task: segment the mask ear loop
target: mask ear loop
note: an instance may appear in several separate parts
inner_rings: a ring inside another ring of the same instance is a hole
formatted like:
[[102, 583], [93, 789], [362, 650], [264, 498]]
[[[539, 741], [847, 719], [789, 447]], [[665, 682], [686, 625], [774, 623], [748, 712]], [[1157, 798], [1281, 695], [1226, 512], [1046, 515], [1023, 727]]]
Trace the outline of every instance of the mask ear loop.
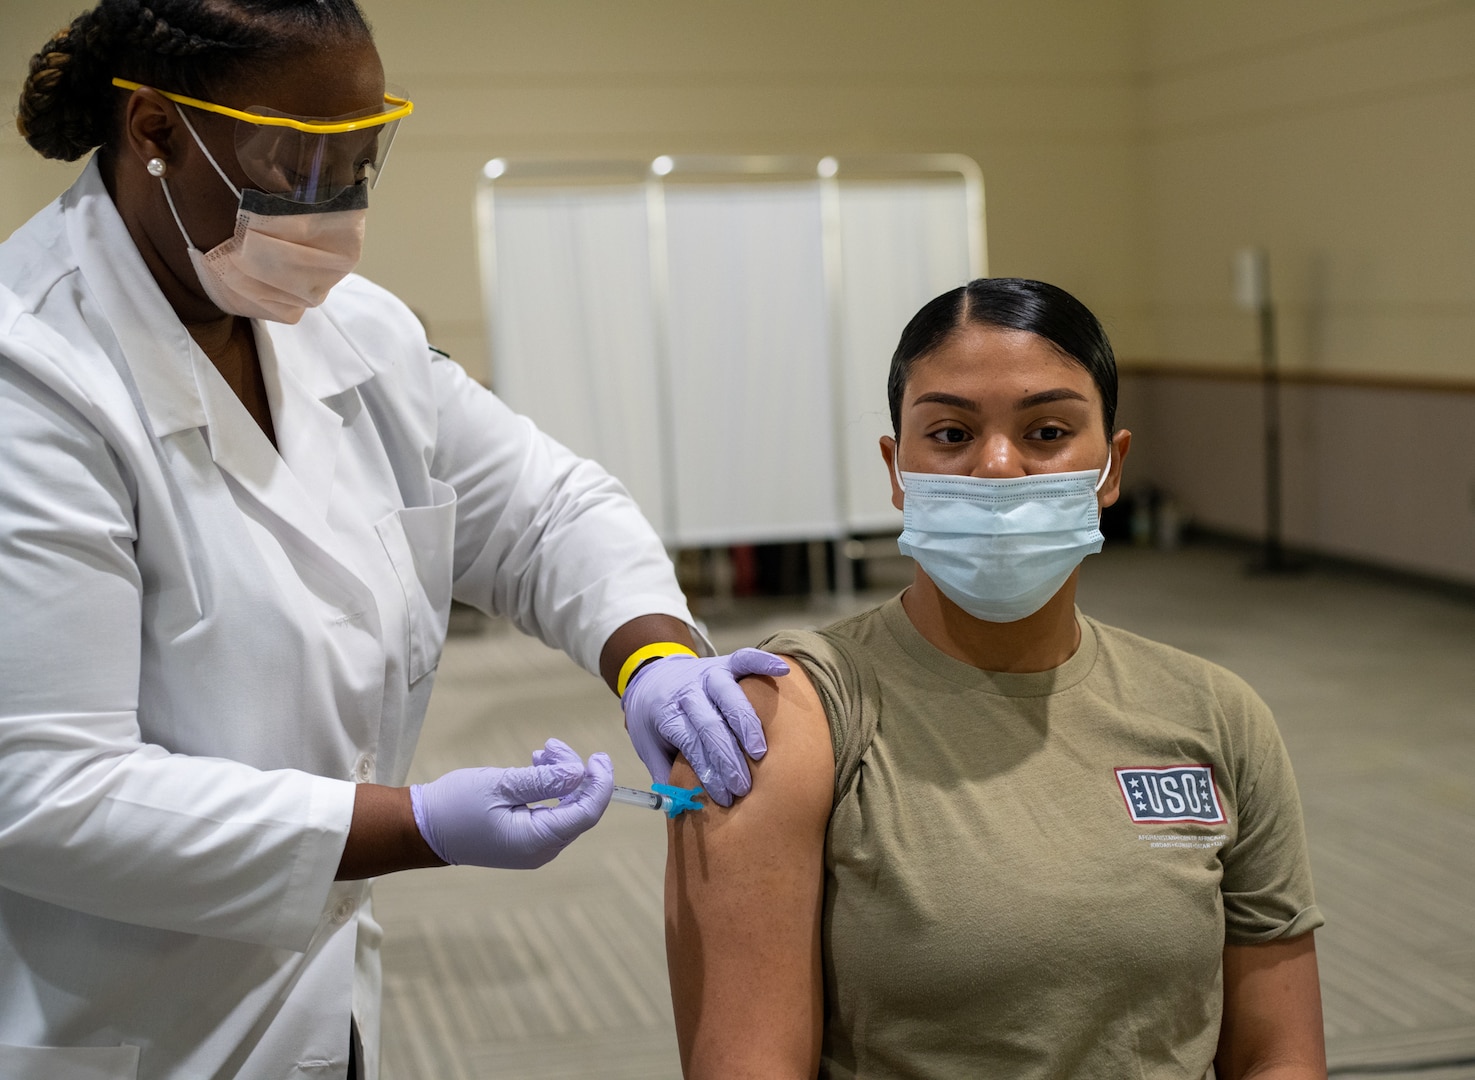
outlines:
[[159, 179], [162, 186], [168, 206], [179, 230], [186, 242], [187, 249], [191, 251], [198, 251], [184, 226], [178, 213], [167, 180], [161, 175]]
[[1108, 455], [1108, 459], [1101, 472], [1100, 478], [1094, 488], [1093, 493], [1099, 493], [1104, 486], [1110, 474], [1112, 462], [1112, 453], [1109, 446]]
[[242, 191], [233, 184], [214, 158], [198, 135], [182, 109], [175, 108], [177, 113], [198, 146], [222, 180], [239, 200], [242, 196]]
[[906, 489], [901, 477], [899, 469], [899, 438], [895, 442], [895, 446], [892, 463], [892, 470], [899, 488], [905, 494]]
[[[210, 153], [181, 109], [175, 110], [198, 146], [217, 173], [239, 200], [242, 192], [233, 185]], [[159, 177], [169, 208], [178, 228], [186, 242], [189, 251], [198, 251], [180, 218], [168, 182], [161, 174]]]

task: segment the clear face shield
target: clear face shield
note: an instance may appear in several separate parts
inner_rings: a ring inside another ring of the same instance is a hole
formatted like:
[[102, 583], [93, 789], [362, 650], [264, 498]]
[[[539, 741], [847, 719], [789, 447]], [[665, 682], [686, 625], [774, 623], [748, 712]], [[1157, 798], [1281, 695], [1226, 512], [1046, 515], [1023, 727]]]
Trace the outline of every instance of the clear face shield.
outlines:
[[[238, 120], [235, 141], [237, 157], [244, 172], [261, 190], [302, 203], [326, 202], [357, 182], [367, 180], [371, 189], [377, 182], [401, 119], [413, 106], [400, 94], [386, 94], [384, 106], [366, 114], [306, 120], [256, 106], [246, 111], [260, 119]], [[296, 121], [304, 126], [268, 123], [272, 120]]]
[[[400, 121], [413, 112], [413, 104], [398, 90], [387, 91], [381, 106], [344, 116], [321, 118], [293, 116], [259, 105], [240, 110], [160, 90], [160, 95], [179, 104], [230, 117], [236, 121], [235, 150], [242, 171], [259, 190], [297, 203], [316, 204], [330, 201], [360, 181], [374, 187], [382, 171]], [[140, 84], [114, 77], [113, 84], [128, 90], [141, 89]]]

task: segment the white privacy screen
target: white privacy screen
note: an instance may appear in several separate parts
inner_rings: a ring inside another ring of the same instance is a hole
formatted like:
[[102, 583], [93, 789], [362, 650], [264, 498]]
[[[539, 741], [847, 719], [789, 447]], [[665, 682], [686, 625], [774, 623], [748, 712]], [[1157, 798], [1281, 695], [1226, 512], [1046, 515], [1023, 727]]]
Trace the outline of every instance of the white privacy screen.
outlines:
[[831, 538], [900, 529], [876, 441], [890, 431], [885, 386], [890, 357], [905, 322], [929, 299], [982, 273], [981, 188], [965, 171], [901, 179], [794, 176], [722, 180], [684, 175], [680, 165], [662, 181], [593, 184], [549, 176], [544, 165], [535, 184], [485, 183], [480, 194], [485, 295], [491, 328], [493, 386], [506, 401], [574, 450], [599, 461], [625, 483], [670, 547], [695, 547]]
[[579, 454], [596, 459], [624, 483], [654, 523], [666, 518], [659, 426], [661, 422], [654, 338], [645, 191], [642, 186], [498, 192], [495, 205], [496, 317], [492, 322], [493, 386], [511, 406], [533, 418], [538, 426]]
[[770, 183], [760, 186], [668, 186], [665, 200], [669, 267], [669, 357], [675, 454], [675, 542], [681, 547], [828, 537], [841, 531], [834, 485], [835, 462], [828, 365], [829, 337], [819, 186]]

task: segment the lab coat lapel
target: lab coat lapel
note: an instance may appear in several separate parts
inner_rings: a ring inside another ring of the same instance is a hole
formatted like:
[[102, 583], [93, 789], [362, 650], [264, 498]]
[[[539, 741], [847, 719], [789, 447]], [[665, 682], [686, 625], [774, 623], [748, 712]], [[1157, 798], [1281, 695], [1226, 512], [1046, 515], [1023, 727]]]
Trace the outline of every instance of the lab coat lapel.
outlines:
[[[154, 281], [103, 184], [94, 158], [63, 197], [69, 239], [75, 259], [107, 325], [98, 331], [110, 330], [118, 343], [155, 437], [161, 440], [180, 432], [206, 427], [213, 460], [243, 492], [300, 539], [288, 548], [315, 551], [324, 572], [352, 594], [351, 605], [360, 610], [373, 605], [372, 593], [356, 571], [338, 557], [339, 545], [326, 521], [326, 494], [331, 488], [340, 418], [319, 401], [294, 398], [292, 421], [302, 420], [310, 430], [293, 451], [310, 478], [300, 483], [211, 362], [195, 344]], [[364, 361], [340, 342], [337, 352], [351, 354], [346, 368]]]
[[[316, 502], [205, 354], [196, 348], [191, 356], [195, 382], [199, 385], [208, 443], [213, 461], [236, 485], [236, 501], [249, 500], [256, 508], [242, 507], [255, 517], [260, 510], [275, 521], [272, 531], [295, 559], [308, 558], [353, 595], [353, 610], [365, 610], [373, 605], [372, 592], [353, 567], [339, 556], [344, 547], [327, 522], [325, 504]], [[316, 427], [305, 443], [332, 442], [337, 435], [328, 429], [338, 421], [334, 414], [327, 420], [314, 416]], [[327, 483], [331, 486], [332, 464], [326, 470]], [[308, 402], [309, 407], [325, 408], [316, 402]]]
[[62, 199], [70, 247], [84, 278], [122, 352], [137, 389], [153, 433], [157, 438], [203, 426], [206, 420], [190, 357], [195, 345], [153, 279], [104, 186], [94, 157]]
[[255, 326], [257, 346], [271, 409], [278, 453], [306, 494], [310, 503], [325, 517], [332, 492], [343, 419], [339, 413], [310, 393], [296, 373], [300, 365], [297, 340], [293, 335], [272, 333], [268, 324], [257, 322]]

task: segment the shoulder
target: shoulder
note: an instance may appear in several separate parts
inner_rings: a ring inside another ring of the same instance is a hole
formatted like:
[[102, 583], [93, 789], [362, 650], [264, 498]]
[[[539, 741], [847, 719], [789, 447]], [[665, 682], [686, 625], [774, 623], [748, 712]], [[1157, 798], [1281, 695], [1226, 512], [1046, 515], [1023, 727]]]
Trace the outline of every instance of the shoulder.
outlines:
[[1218, 664], [1191, 653], [1085, 617], [1097, 638], [1098, 666], [1104, 676], [1129, 679], [1138, 693], [1188, 693], [1210, 696], [1224, 705], [1239, 710], [1263, 710], [1265, 706], [1256, 691], [1240, 676]]
[[86, 302], [85, 287], [76, 261], [72, 256], [64, 225], [64, 208], [58, 199], [35, 215], [0, 245], [0, 354], [31, 369], [52, 365], [63, 364], [80, 337], [93, 338], [84, 321]]
[[888, 606], [899, 604], [896, 599], [817, 630], [789, 630], [773, 635], [761, 647], [794, 659], [810, 686], [816, 724], [823, 723], [827, 728], [833, 783], [832, 801], [838, 801], [848, 789], [876, 732], [882, 695], [878, 686], [888, 672], [894, 674], [900, 652], [886, 626]]
[[[750, 763], [752, 789], [728, 808], [710, 804], [701, 815], [686, 815], [673, 821], [672, 840], [678, 849], [686, 838], [702, 847], [708, 860], [720, 855], [738, 863], [778, 852], [812, 857], [820, 850], [832, 803], [833, 761], [825, 712], [805, 671], [792, 666], [789, 674], [780, 677], [750, 676], [739, 683], [763, 725], [767, 749], [763, 757]], [[676, 759], [670, 782], [681, 787], [700, 783], [684, 758]]]
[[[691, 825], [710, 855], [715, 849], [755, 857], [777, 845], [796, 845], [812, 855], [822, 843], [831, 807], [833, 764], [825, 712], [804, 669], [791, 664], [790, 674], [778, 677], [748, 676], [738, 683], [762, 722], [767, 750], [761, 758], [750, 762], [752, 789], [728, 808], [710, 804], [701, 815], [686, 815], [674, 821], [673, 837], [683, 836], [682, 822]], [[684, 759], [677, 758], [670, 782], [685, 787], [699, 782]]]
[[415, 328], [423, 338], [424, 331], [412, 309], [390, 290], [357, 273], [350, 273], [333, 288], [323, 306], [325, 309], [338, 308], [351, 311], [356, 316], [384, 328]]
[[[790, 764], [802, 759], [805, 770], [817, 763], [828, 778], [831, 757], [825, 711], [814, 682], [802, 665], [795, 667], [795, 655], [779, 653], [790, 661], [790, 674], [776, 678], [756, 676], [744, 679], [739, 683], [764, 725], [765, 740], [771, 751], [778, 746], [781, 758], [788, 758]], [[773, 771], [784, 772], [791, 782], [795, 774], [785, 767]]]
[[57, 408], [83, 420], [88, 427], [109, 428], [135, 414], [126, 389], [104, 345], [88, 326], [80, 276], [73, 275], [69, 280], [80, 287], [66, 296], [55, 285], [68, 279], [63, 275], [49, 283], [38, 308], [38, 297], [19, 293], [0, 282], [0, 383], [8, 387], [7, 394], [32, 400], [38, 407], [45, 401], [47, 412]]
[[820, 680], [853, 687], [859, 683], [861, 670], [874, 662], [878, 633], [884, 635], [884, 604], [840, 620], [821, 629], [792, 629], [780, 631], [770, 636], [761, 646], [767, 650], [794, 655], [812, 676]]
[[409, 306], [387, 289], [357, 274], [349, 274], [334, 288], [319, 309], [376, 369], [393, 369], [406, 358], [412, 358], [416, 366], [428, 366], [434, 355], [430, 350], [423, 324]]
[[[59, 492], [65, 492], [71, 504], [66, 512], [74, 525], [92, 510], [106, 517], [107, 525], [124, 531], [136, 488], [129, 448], [140, 444], [147, 437], [116, 370], [96, 341], [67, 334], [36, 315], [15, 293], [0, 285], [0, 430], [6, 435], [7, 449], [0, 457], [0, 516], [10, 525], [53, 512]], [[95, 496], [99, 499], [84, 510], [83, 503]]]
[[882, 605], [841, 620], [821, 629], [783, 630], [769, 637], [760, 645], [763, 649], [794, 657], [816, 690], [833, 727], [846, 725], [874, 677], [878, 665], [885, 666], [876, 644], [876, 632], [883, 629]]
[[1187, 733], [1217, 748], [1217, 759], [1230, 771], [1235, 791], [1242, 790], [1270, 756], [1285, 755], [1280, 733], [1271, 709], [1247, 681], [1222, 666], [1188, 652], [1112, 627], [1090, 621], [1098, 642], [1098, 659], [1086, 684], [1097, 699], [1110, 702], [1131, 718], [1134, 730]]
[[35, 311], [57, 282], [78, 270], [65, 232], [63, 200], [58, 199], [42, 209], [0, 244], [0, 293], [8, 291], [23, 310]]
[[310, 311], [296, 329], [310, 336], [322, 331], [311, 327], [329, 326], [373, 376], [360, 388], [370, 405], [385, 421], [412, 422], [418, 432], [417, 441], [436, 441], [439, 411], [436, 362], [443, 358], [429, 345], [423, 324], [411, 308], [389, 290], [355, 273], [338, 283], [318, 310]]

